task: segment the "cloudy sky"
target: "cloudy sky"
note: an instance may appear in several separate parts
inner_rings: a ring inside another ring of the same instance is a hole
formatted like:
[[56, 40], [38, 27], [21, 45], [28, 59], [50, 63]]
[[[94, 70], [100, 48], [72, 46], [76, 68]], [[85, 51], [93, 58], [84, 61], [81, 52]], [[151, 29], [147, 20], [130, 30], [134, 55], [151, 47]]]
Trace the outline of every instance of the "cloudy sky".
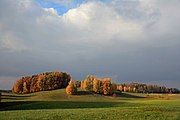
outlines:
[[137, 81], [147, 83], [156, 83], [162, 85], [166, 85], [169, 87], [176, 87], [180, 88], [180, 6], [180, 0], [0, 0], [0, 89], [8, 89], [12, 87], [13, 82], [22, 76], [35, 74], [46, 71], [53, 71], [55, 70], [66, 71], [71, 74], [74, 79], [81, 80], [88, 74], [93, 74], [99, 76], [107, 76], [112, 77], [114, 81], [120, 82], [126, 82]]

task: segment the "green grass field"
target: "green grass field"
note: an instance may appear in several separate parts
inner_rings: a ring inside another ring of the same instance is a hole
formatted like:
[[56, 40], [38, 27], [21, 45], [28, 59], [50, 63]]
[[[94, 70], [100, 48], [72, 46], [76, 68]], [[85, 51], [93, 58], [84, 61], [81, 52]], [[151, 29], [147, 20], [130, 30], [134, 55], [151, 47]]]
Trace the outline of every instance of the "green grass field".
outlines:
[[71, 119], [78, 120], [98, 120], [102, 119], [113, 120], [180, 120], [180, 95], [156, 94], [145, 94], [125, 93], [119, 94], [115, 97], [105, 96], [94, 94], [92, 94], [81, 91], [77, 95], [73, 96], [65, 94], [65, 89], [60, 89], [62, 90], [47, 91], [29, 94], [23, 95], [18, 95], [7, 93], [3, 93], [2, 100], [0, 104], [0, 120], [73, 120]]

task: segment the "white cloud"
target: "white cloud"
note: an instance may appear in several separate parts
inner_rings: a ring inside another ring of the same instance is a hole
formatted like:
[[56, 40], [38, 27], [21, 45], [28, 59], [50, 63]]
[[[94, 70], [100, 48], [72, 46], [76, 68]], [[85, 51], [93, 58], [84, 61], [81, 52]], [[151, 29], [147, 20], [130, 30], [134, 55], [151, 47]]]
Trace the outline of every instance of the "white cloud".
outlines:
[[[119, 0], [114, 0], [108, 4], [103, 3], [98, 1], [91, 1], [84, 3], [78, 7], [71, 9], [65, 14], [59, 16], [54, 8], [40, 8], [33, 3], [32, 1], [28, 0], [17, 2], [11, 2], [11, 4], [4, 0], [0, 2], [7, 4], [7, 8], [3, 13], [1, 9], [0, 24], [4, 26], [1, 30], [2, 36], [1, 40], [3, 44], [5, 44], [0, 47], [7, 45], [10, 50], [11, 46], [14, 51], [18, 43], [20, 46], [16, 49], [20, 49], [21, 45], [23, 51], [24, 46], [35, 49], [43, 49], [40, 47], [52, 47], [43, 44], [50, 40], [57, 45], [63, 43], [65, 44], [71, 42], [71, 44], [78, 43], [83, 44], [97, 45], [102, 44], [106, 45], [114, 41], [139, 41], [147, 39], [147, 37], [152, 36], [152, 32], [159, 34], [164, 34], [169, 31], [173, 31], [172, 25], [176, 26], [176, 22], [171, 23], [174, 19], [179, 20], [178, 16], [172, 14], [175, 10], [177, 13], [178, 3], [175, 8], [171, 3], [170, 7], [167, 11], [165, 7], [172, 2], [167, 2], [168, 4], [164, 4], [160, 2], [153, 1], [147, 0], [148, 1], [142, 0], [129, 1]], [[12, 37], [7, 37], [10, 32]], [[171, 17], [167, 18], [169, 14]], [[19, 41], [23, 41], [20, 44]], [[6, 18], [8, 15], [9, 19]], [[10, 41], [8, 42], [3, 42], [4, 41]], [[0, 48], [2, 49], [6, 47]]]
[[51, 15], [58, 16], [58, 15], [57, 11], [53, 8], [45, 8], [43, 9]]
[[[135, 22], [131, 21], [127, 21], [122, 18], [115, 10], [104, 4], [100, 2], [88, 2], [86, 3], [81, 5], [80, 7], [69, 10], [67, 13], [62, 16], [63, 22], [68, 25], [71, 26], [75, 26], [80, 33], [81, 31], [83, 35], [84, 31], [85, 31], [89, 32], [83, 37], [89, 37], [91, 41], [88, 42], [100, 40], [100, 42], [106, 42], [106, 40], [109, 40], [116, 36], [118, 36], [121, 38], [127, 38], [134, 37], [134, 35], [139, 35], [141, 32], [141, 28], [140, 24], [136, 24]], [[128, 35], [131, 34], [131, 36]]]
[[[19, 29], [20, 35], [14, 37], [27, 41], [25, 43], [29, 40], [34, 39], [38, 39], [36, 45], [28, 46], [29, 47], [33, 47], [37, 46], [48, 39], [50, 39], [56, 42], [62, 41], [67, 42], [82, 42], [92, 44], [100, 43], [105, 42], [102, 44], [107, 44], [108, 40], [109, 42], [113, 39], [124, 40], [138, 40], [137, 37], [143, 34], [144, 24], [142, 24], [142, 20], [139, 22], [130, 17], [127, 20], [126, 18], [128, 11], [136, 11], [131, 14], [134, 15], [139, 14], [140, 18], [143, 17], [149, 16], [151, 10], [143, 8], [143, 10], [139, 3], [134, 4], [130, 2], [126, 2], [120, 1], [125, 6], [122, 6], [119, 2], [114, 0], [110, 5], [97, 1], [90, 1], [83, 4], [76, 8], [70, 9], [67, 13], [62, 16], [58, 16], [57, 11], [53, 8], [39, 8], [33, 3], [29, 0], [24, 0], [26, 1], [13, 2], [14, 6], [8, 6], [7, 11], [12, 10], [12, 14], [16, 14], [16, 18], [14, 18], [14, 23], [8, 23], [4, 21], [8, 27], [8, 29], [14, 29], [12, 31], [17, 28], [10, 28], [10, 25], [14, 26], [20, 25]], [[146, 21], [150, 17], [144, 19], [143, 23], [148, 24], [150, 23]], [[42, 34], [46, 34], [43, 36], [38, 36]], [[138, 10], [133, 9], [137, 7]], [[131, 4], [131, 7], [127, 6]], [[26, 31], [22, 31], [23, 28]], [[27, 36], [23, 35], [27, 33]], [[12, 42], [13, 45], [16, 42]], [[17, 33], [12, 33], [15, 35]]]
[[[43, 9], [30, 0], [23, 1], [5, 0], [0, 0], [0, 56], [4, 56], [0, 60], [0, 66], [4, 66], [0, 68], [0, 76], [7, 73], [13, 74], [13, 75], [27, 71], [31, 73], [35, 71], [43, 71], [57, 69], [69, 70], [77, 76], [81, 73], [83, 74], [90, 73], [93, 71], [111, 71], [112, 73], [125, 79], [131, 79], [134, 75], [134, 79], [143, 78], [167, 78], [171, 79], [180, 78], [176, 67], [179, 60], [179, 38], [179, 22], [180, 15], [179, 11], [180, 3], [176, 0], [169, 1], [167, 0], [153, 0], [137, 0], [133, 1], [125, 0], [113, 0], [109, 3], [104, 3], [96, 1], [90, 1], [70, 10], [65, 14], [59, 16], [54, 8]], [[18, 68], [18, 72], [10, 69], [6, 70], [7, 66], [9, 68]], [[20, 51], [24, 51], [24, 53], [19, 53]], [[140, 75], [143, 73], [144, 77]], [[24, 62], [23, 66], [20, 65]]]
[[18, 4], [18, 8], [19, 6], [22, 11], [24, 10], [31, 9], [32, 5], [33, 7], [33, 2], [29, 0], [25, 0], [17, 2]]

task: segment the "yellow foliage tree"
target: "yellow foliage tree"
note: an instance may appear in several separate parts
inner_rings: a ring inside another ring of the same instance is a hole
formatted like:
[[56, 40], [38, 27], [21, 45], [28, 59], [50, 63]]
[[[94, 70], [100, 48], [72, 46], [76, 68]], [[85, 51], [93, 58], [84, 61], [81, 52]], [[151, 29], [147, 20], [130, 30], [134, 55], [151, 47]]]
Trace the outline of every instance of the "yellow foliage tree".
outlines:
[[93, 91], [93, 82], [96, 77], [92, 75], [88, 75], [84, 81], [83, 86], [85, 90], [89, 91]]
[[93, 80], [93, 91], [96, 93], [102, 93], [102, 87], [101, 86], [102, 82], [96, 78]]
[[84, 89], [84, 81], [81, 81], [81, 87], [79, 88]]

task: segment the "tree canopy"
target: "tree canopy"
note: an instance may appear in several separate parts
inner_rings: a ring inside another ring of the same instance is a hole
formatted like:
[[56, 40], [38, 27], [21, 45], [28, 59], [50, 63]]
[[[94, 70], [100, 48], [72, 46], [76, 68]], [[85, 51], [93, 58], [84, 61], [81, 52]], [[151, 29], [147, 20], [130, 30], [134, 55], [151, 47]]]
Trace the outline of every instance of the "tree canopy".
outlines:
[[66, 88], [71, 78], [72, 77], [68, 74], [64, 72], [45, 72], [47, 73], [43, 73], [30, 76], [23, 77], [15, 82], [12, 88], [12, 92], [15, 93], [23, 94], [27, 93], [31, 93], [41, 91], [53, 90], [62, 88]]

